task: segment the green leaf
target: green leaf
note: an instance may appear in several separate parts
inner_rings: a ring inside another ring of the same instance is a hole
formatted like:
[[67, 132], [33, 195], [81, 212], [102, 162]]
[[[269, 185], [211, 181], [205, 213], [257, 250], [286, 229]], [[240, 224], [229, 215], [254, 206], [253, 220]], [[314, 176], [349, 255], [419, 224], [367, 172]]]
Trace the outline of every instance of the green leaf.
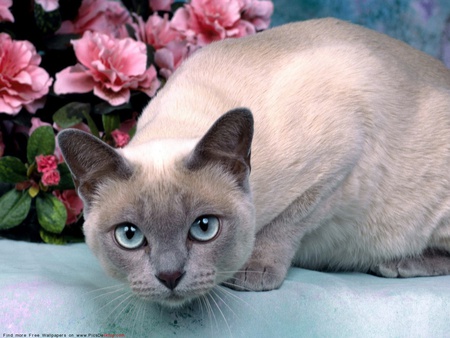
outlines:
[[[133, 110], [133, 107], [129, 104], [131, 103], [125, 103], [121, 105], [115, 106], [110, 105], [108, 102], [101, 102], [103, 103], [96, 104], [94, 107], [94, 113], [103, 115], [104, 114], [109, 114], [113, 112], [128, 111]], [[147, 102], [148, 100], [148, 95], [147, 97]]]
[[93, 135], [99, 138], [100, 136], [98, 129], [94, 121], [91, 116], [87, 113], [84, 113], [84, 116], [88, 124], [90, 130]]
[[8, 229], [18, 225], [26, 218], [29, 212], [31, 205], [31, 201], [32, 199], [26, 191], [20, 192], [14, 189], [1, 196], [0, 201], [0, 229]]
[[34, 7], [34, 11], [35, 21], [38, 28], [44, 35], [55, 33], [61, 25], [61, 16], [58, 10], [47, 12], [42, 8], [42, 6], [36, 3]]
[[58, 110], [53, 116], [53, 121], [60, 127], [64, 129], [72, 127], [82, 122], [83, 120], [84, 114], [89, 113], [91, 108], [90, 104], [86, 103], [75, 102], [71, 102]]
[[136, 133], [137, 127], [137, 125], [134, 125], [129, 131], [128, 133], [130, 137], [130, 139], [132, 139]]
[[49, 244], [62, 245], [67, 243], [67, 241], [64, 236], [57, 235], [44, 230], [45, 229], [40, 229], [39, 233], [41, 238], [45, 243]]
[[106, 138], [108, 139], [110, 136], [112, 131], [119, 128], [120, 126], [120, 119], [119, 114], [115, 113], [111, 113], [113, 114], [108, 114], [102, 115], [102, 120]]
[[72, 176], [70, 171], [68, 167], [65, 163], [62, 163], [58, 165], [58, 170], [60, 174], [60, 180], [59, 184], [53, 189], [57, 190], [66, 190], [75, 189], [75, 188]]
[[6, 156], [1, 158], [0, 159], [0, 182], [11, 183], [18, 183], [27, 180], [27, 170], [25, 164], [23, 164], [21, 160], [15, 157]]
[[36, 156], [41, 155], [50, 155], [54, 153], [55, 149], [55, 135], [52, 127], [48, 126], [43, 126], [38, 128], [33, 132], [28, 141], [27, 150], [27, 159], [30, 164], [34, 162]]
[[67, 212], [65, 207], [63, 203], [53, 195], [49, 193], [45, 193], [37, 196], [36, 201], [36, 208], [38, 220], [39, 224], [47, 231], [52, 233], [57, 234], [61, 233], [65, 226], [67, 218]]

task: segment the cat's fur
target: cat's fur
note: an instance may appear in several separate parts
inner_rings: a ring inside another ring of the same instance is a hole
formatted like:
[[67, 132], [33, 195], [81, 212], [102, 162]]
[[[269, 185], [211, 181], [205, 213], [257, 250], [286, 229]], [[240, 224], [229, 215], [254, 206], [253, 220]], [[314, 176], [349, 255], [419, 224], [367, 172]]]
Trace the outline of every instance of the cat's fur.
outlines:
[[[128, 282], [135, 293], [144, 298], [172, 306], [179, 305], [204, 294], [220, 282], [242, 290], [268, 290], [280, 287], [290, 265], [312, 269], [372, 272], [388, 278], [450, 274], [450, 72], [442, 63], [396, 40], [364, 28], [333, 19], [322, 19], [285, 25], [253, 36], [214, 43], [196, 53], [181, 66], [144, 111], [138, 122], [137, 133], [128, 146], [116, 151], [89, 135], [73, 130], [60, 132], [59, 143], [85, 204], [85, 233], [87, 242], [109, 273]], [[135, 224], [145, 235], [147, 244], [134, 250], [123, 250], [114, 239], [114, 227], [125, 222]], [[210, 242], [197, 242], [188, 235], [191, 224], [201, 215], [216, 215], [220, 221], [220, 233]]]

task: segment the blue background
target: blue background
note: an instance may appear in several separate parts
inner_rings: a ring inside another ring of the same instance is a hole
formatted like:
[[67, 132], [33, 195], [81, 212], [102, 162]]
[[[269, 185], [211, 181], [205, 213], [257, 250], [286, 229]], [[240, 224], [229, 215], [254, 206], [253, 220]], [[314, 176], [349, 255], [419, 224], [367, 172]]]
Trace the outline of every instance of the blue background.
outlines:
[[450, 0], [390, 0], [386, 1], [374, 0], [349, 0], [345, 1], [331, 0], [274, 0], [275, 10], [272, 19], [272, 27], [288, 22], [331, 16], [357, 23], [384, 33], [401, 40], [442, 60], [450, 68]]

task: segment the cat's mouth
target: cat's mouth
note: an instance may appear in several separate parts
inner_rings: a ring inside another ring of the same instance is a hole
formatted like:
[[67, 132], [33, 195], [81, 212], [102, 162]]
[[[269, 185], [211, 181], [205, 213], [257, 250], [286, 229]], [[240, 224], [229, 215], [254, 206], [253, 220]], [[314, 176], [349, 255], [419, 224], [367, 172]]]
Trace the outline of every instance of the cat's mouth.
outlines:
[[176, 292], [172, 292], [170, 295], [161, 299], [157, 300], [157, 302], [164, 306], [172, 308], [179, 308], [185, 306], [201, 296], [202, 295], [192, 295], [188, 296], [179, 294]]

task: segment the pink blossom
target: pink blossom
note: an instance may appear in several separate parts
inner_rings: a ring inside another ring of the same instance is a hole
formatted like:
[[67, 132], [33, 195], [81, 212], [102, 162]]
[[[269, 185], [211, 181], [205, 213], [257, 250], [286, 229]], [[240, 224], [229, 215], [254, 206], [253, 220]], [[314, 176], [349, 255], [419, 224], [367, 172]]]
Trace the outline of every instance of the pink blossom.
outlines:
[[34, 46], [29, 41], [14, 41], [7, 33], [0, 33], [0, 113], [15, 115], [24, 107], [30, 112], [33, 113], [38, 109], [43, 107], [45, 96], [48, 92], [53, 80], [43, 68], [38, 67], [41, 61], [41, 57], [37, 54]]
[[58, 198], [64, 205], [66, 209], [67, 213], [67, 219], [66, 224], [70, 224], [74, 223], [78, 220], [78, 216], [79, 216], [83, 209], [83, 202], [78, 196], [75, 190], [66, 190], [62, 192], [58, 191], [53, 191], [54, 196]]
[[30, 137], [32, 133], [38, 128], [42, 126], [51, 126], [51, 124], [46, 122], [44, 122], [40, 119], [36, 117], [32, 117], [34, 118], [31, 118], [31, 124], [32, 124], [28, 132], [28, 134]]
[[36, 158], [37, 168], [38, 172], [43, 173], [56, 170], [57, 168], [58, 163], [57, 158], [53, 155], [37, 155]]
[[60, 34], [77, 33], [82, 34], [88, 30], [108, 34], [117, 37], [123, 37], [127, 36], [125, 24], [129, 24], [132, 25], [132, 20], [129, 13], [118, 1], [100, 0], [83, 0], [78, 12], [77, 17], [72, 21], [63, 21], [60, 28], [56, 33]]
[[86, 31], [81, 39], [72, 41], [77, 58], [80, 63], [64, 69], [56, 75], [54, 90], [56, 94], [77, 93], [85, 93], [93, 90], [95, 95], [107, 101], [112, 105], [116, 106], [128, 102], [130, 95], [130, 90], [139, 90], [150, 96], [154, 95], [160, 84], [156, 76], [156, 71], [153, 66], [147, 67], [147, 54], [146, 45], [130, 38], [116, 39], [105, 34]]
[[119, 130], [122, 132], [129, 134], [130, 130], [136, 126], [137, 122], [137, 118], [139, 114], [136, 112], [134, 112], [131, 118], [124, 121], [120, 124], [120, 126]]
[[244, 6], [243, 10], [242, 19], [247, 21], [254, 25], [255, 29], [258, 31], [269, 28], [271, 15], [273, 14], [274, 8], [272, 1], [244, 0]]
[[123, 132], [118, 129], [115, 130], [111, 132], [111, 136], [113, 137], [115, 144], [116, 147], [121, 148], [127, 145], [130, 140], [130, 137], [128, 133]]
[[0, 159], [3, 156], [5, 148], [5, 145], [3, 141], [3, 135], [1, 131], [0, 132]]
[[149, 0], [149, 4], [150, 8], [154, 11], [170, 11], [171, 9], [171, 4], [175, 1], [171, 0]]
[[45, 171], [42, 176], [41, 181], [45, 186], [54, 186], [59, 184], [60, 180], [60, 174], [58, 170], [48, 170], [50, 171]]
[[188, 44], [187, 41], [172, 41], [167, 44], [166, 47], [160, 49], [155, 52], [155, 63], [160, 68], [159, 72], [163, 77], [167, 79], [196, 48]]
[[0, 22], [14, 22], [14, 18], [12, 14], [9, 9], [12, 5], [12, 0], [0, 0]]
[[136, 34], [138, 39], [152, 46], [157, 50], [166, 46], [170, 42], [175, 41], [179, 41], [183, 40], [183, 35], [172, 27], [169, 20], [167, 14], [161, 17], [156, 13], [151, 15], [145, 23], [142, 18], [138, 16], [136, 17], [137, 25], [137, 32]]
[[142, 41], [152, 46], [156, 49], [155, 56], [155, 63], [160, 69], [160, 74], [167, 79], [190, 53], [190, 45], [184, 38], [183, 34], [176, 30], [172, 27], [167, 15], [161, 17], [155, 13], [145, 22], [143, 21], [141, 17], [137, 17], [137, 38]]
[[250, 23], [241, 19], [241, 13], [244, 8], [244, 3], [240, 0], [192, 0], [189, 4], [184, 7], [180, 8], [176, 11], [172, 20], [173, 27], [184, 33], [189, 42], [203, 46], [212, 42], [230, 37], [239, 37], [255, 33], [255, 27]]
[[49, 12], [53, 11], [59, 8], [59, 0], [35, 0], [35, 3], [41, 5], [44, 10], [44, 11]]

